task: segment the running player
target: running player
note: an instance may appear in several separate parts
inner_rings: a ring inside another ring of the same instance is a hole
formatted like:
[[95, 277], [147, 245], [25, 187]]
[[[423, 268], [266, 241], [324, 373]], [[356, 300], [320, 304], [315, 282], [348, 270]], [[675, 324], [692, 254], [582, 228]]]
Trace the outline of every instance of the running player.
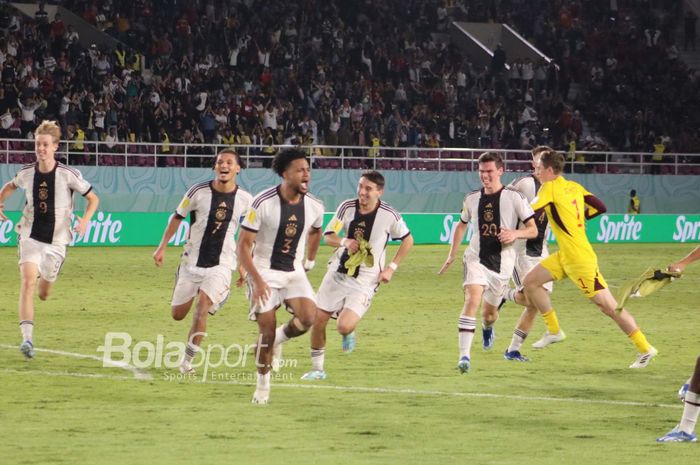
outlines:
[[542, 314], [547, 327], [547, 332], [543, 339], [548, 344], [563, 339], [564, 335], [559, 325], [555, 311], [552, 306], [549, 294], [543, 286], [547, 283], [569, 277], [583, 293], [619, 326], [636, 346], [639, 354], [629, 368], [644, 368], [658, 352], [648, 341], [631, 314], [624, 309], [620, 312], [616, 312], [617, 303], [598, 268], [597, 257], [585, 234], [585, 221], [607, 211], [605, 205], [579, 184], [565, 179], [561, 174], [564, 167], [564, 156], [553, 150], [543, 152], [535, 171], [537, 178], [543, 183], [532, 206], [535, 211], [545, 210], [560, 249], [542, 261], [529, 272], [523, 282], [525, 293], [528, 299]]
[[[503, 162], [500, 154], [486, 152], [479, 157], [479, 174], [483, 188], [466, 194], [459, 222], [455, 230], [447, 258], [438, 273], [443, 274], [453, 262], [466, 232], [469, 221], [473, 224], [475, 231], [463, 257], [464, 271], [463, 289], [464, 293], [464, 305], [458, 321], [460, 359], [457, 366], [461, 373], [467, 373], [471, 366], [471, 347], [476, 327], [476, 312], [483, 299], [482, 314], [482, 325], [487, 331], [498, 319], [498, 307], [506, 291], [514, 268], [516, 253], [513, 243], [519, 239], [533, 239], [538, 233], [532, 209], [522, 194], [502, 184]], [[493, 338], [483, 341], [485, 350], [493, 347]], [[525, 229], [517, 229], [519, 221], [525, 225]], [[492, 331], [483, 333], [493, 335]]]
[[[83, 235], [86, 231], [89, 223], [99, 204], [99, 198], [92, 190], [91, 186], [77, 169], [65, 165], [55, 160], [61, 134], [60, 127], [53, 121], [44, 121], [35, 129], [35, 153], [37, 162], [22, 167], [13, 180], [5, 184], [0, 192], [0, 219], [8, 220], [2, 211], [6, 199], [19, 188], [25, 190], [26, 202], [21, 219], [16, 228], [18, 235], [19, 263], [21, 279], [19, 310], [19, 323], [23, 341], [20, 346], [21, 354], [30, 359], [35, 356], [33, 337], [34, 319], [34, 304], [33, 297], [38, 278], [38, 295], [41, 300], [47, 300], [66, 256], [66, 246], [72, 241], [72, 234]], [[76, 216], [77, 222], [72, 230], [73, 192], [81, 194], [88, 202], [82, 218]]]
[[195, 184], [186, 193], [166, 227], [159, 245], [153, 255], [156, 266], [162, 266], [168, 242], [178, 229], [183, 219], [190, 215], [190, 233], [177, 271], [171, 304], [172, 318], [178, 321], [184, 319], [189, 312], [196, 297], [197, 302], [180, 371], [184, 374], [192, 372], [192, 361], [206, 332], [208, 314], [214, 315], [229, 297], [232, 274], [237, 265], [235, 235], [241, 219], [252, 203], [252, 196], [237, 185], [236, 180], [241, 168], [239, 155], [233, 149], [224, 149], [217, 155], [214, 167], [215, 179]]
[[[347, 200], [341, 203], [324, 233], [325, 243], [337, 248], [331, 259], [317, 296], [318, 311], [311, 332], [311, 356], [312, 370], [301, 377], [305, 380], [326, 379], [324, 367], [327, 323], [331, 317], [337, 317], [337, 330], [343, 337], [342, 351], [351, 352], [355, 346], [354, 330], [361, 319], [368, 310], [379, 285], [391, 281], [394, 273], [413, 245], [413, 238], [400, 214], [389, 205], [379, 200], [384, 191], [385, 180], [381, 173], [374, 171], [365, 171], [358, 182], [357, 198]], [[389, 239], [400, 240], [401, 244], [390, 263], [385, 267], [385, 249]], [[338, 236], [341, 231], [344, 237]]]
[[[257, 356], [257, 383], [252, 403], [267, 404], [270, 392], [270, 371], [272, 367], [273, 347], [278, 360], [282, 342], [303, 334], [312, 326], [316, 312], [314, 293], [305, 272], [313, 268], [320, 243], [324, 208], [322, 203], [307, 192], [311, 176], [309, 163], [305, 152], [295, 149], [289, 149], [276, 154], [271, 168], [282, 178], [281, 184], [260, 193], [256, 196], [241, 226], [242, 230], [239, 239], [239, 259], [248, 276], [250, 308], [250, 318], [258, 321], [259, 333]], [[276, 311], [283, 303], [295, 314], [290, 321], [276, 329]], [[303, 259], [308, 235], [308, 249]]]

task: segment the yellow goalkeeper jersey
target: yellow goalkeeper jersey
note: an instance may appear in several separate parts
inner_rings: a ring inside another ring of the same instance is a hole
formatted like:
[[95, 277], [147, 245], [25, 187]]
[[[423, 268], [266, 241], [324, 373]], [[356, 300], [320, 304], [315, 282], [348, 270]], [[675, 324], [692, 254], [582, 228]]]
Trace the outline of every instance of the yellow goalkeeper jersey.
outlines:
[[558, 176], [556, 179], [543, 183], [537, 195], [532, 204], [533, 210], [545, 209], [547, 217], [552, 228], [563, 260], [567, 262], [589, 261], [593, 260], [597, 262], [597, 258], [587, 237], [585, 229], [586, 208], [590, 209], [588, 216], [591, 216], [591, 206], [587, 206], [585, 202], [585, 196], [593, 196], [584, 187], [575, 182], [567, 180], [562, 176]]

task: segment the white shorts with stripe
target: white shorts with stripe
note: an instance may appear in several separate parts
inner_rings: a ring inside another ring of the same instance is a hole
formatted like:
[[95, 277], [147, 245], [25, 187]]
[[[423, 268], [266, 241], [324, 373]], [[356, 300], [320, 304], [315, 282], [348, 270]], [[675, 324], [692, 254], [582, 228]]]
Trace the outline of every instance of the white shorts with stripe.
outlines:
[[317, 303], [318, 309], [330, 314], [336, 319], [340, 311], [346, 308], [352, 311], [362, 318], [369, 308], [377, 287], [369, 287], [358, 282], [355, 278], [333, 270], [329, 270], [325, 275], [318, 292], [317, 297]]
[[66, 245], [55, 245], [41, 242], [31, 238], [23, 238], [19, 237], [18, 243], [19, 265], [26, 263], [32, 263], [36, 264], [41, 278], [48, 282], [56, 282], [59, 273], [66, 256]]
[[182, 263], [178, 268], [176, 275], [176, 281], [171, 304], [174, 306], [184, 304], [190, 301], [197, 296], [200, 290], [206, 294], [214, 304], [208, 312], [213, 315], [220, 308], [224, 305], [229, 296], [232, 276], [232, 271], [228, 266], [220, 265], [208, 268], [198, 267]]
[[[516, 258], [515, 267], [513, 273], [513, 280], [518, 290], [523, 288], [522, 282], [529, 271], [531, 270], [541, 262], [544, 257], [531, 257], [525, 254], [518, 254]], [[553, 289], [553, 282], [549, 282], [543, 285], [543, 286], [547, 291], [551, 293]]]
[[[263, 313], [275, 310], [280, 306], [284, 304], [286, 300], [294, 298], [306, 298], [315, 303], [316, 301], [313, 289], [304, 270], [284, 271], [262, 268], [257, 270], [270, 289], [270, 294], [264, 304], [260, 306], [260, 303], [251, 301], [252, 291], [252, 280], [248, 276], [247, 285], [247, 294], [250, 304], [249, 315], [249, 319], [255, 321], [257, 313]], [[287, 308], [293, 314], [293, 308]]]
[[486, 287], [483, 294], [483, 300], [491, 305], [498, 306], [506, 293], [511, 276], [497, 273], [485, 267], [480, 261], [478, 257], [470, 254], [465, 254], [463, 261], [464, 270], [463, 279], [463, 287], [469, 285], [481, 285]]

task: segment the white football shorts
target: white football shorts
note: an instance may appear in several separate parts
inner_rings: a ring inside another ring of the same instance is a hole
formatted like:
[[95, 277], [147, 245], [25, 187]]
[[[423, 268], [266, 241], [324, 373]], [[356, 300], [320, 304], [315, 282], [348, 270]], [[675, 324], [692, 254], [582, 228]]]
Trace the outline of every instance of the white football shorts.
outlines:
[[487, 268], [480, 263], [478, 256], [468, 256], [464, 255], [463, 264], [464, 269], [463, 278], [463, 287], [467, 285], [481, 285], [486, 287], [483, 296], [483, 300], [491, 305], [498, 306], [507, 291], [510, 278], [510, 276], [497, 273]]
[[26, 263], [32, 263], [36, 264], [41, 278], [48, 282], [52, 283], [56, 281], [61, 268], [66, 256], [66, 245], [56, 245], [44, 243], [31, 238], [19, 238], [18, 243], [19, 265]]
[[352, 311], [362, 318], [369, 308], [373, 297], [375, 295], [377, 287], [371, 287], [362, 284], [352, 277], [334, 270], [329, 270], [325, 275], [318, 292], [317, 297], [317, 306], [319, 310], [333, 314], [333, 318], [337, 317], [340, 311], [346, 308]]
[[232, 271], [228, 266], [220, 265], [208, 268], [203, 268], [185, 264], [181, 264], [178, 268], [176, 275], [176, 283], [173, 291], [172, 304], [173, 306], [187, 303], [197, 296], [200, 290], [206, 294], [211, 300], [214, 306], [208, 312], [213, 315], [224, 305], [229, 296], [232, 276]]

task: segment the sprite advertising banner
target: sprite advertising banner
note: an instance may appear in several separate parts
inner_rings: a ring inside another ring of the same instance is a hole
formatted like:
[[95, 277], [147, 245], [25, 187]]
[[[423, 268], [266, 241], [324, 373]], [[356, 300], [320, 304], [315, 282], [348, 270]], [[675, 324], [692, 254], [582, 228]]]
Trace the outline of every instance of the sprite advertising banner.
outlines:
[[[593, 243], [654, 243], [695, 242], [700, 241], [700, 215], [620, 215], [611, 214], [598, 217], [588, 222], [586, 226], [589, 240]], [[93, 217], [85, 234], [74, 238], [71, 245], [83, 246], [156, 246], [172, 213], [124, 213], [99, 211]], [[436, 214], [408, 213], [403, 216], [414, 237], [416, 244], [433, 244], [448, 243], [454, 229], [459, 221], [459, 214]], [[9, 221], [0, 221], [0, 246], [11, 246], [16, 245], [15, 223], [20, 220], [20, 212], [6, 212]], [[183, 245], [188, 237], [189, 224], [186, 218], [181, 224], [178, 230], [170, 240], [171, 245]], [[473, 232], [470, 224], [466, 240], [470, 239]], [[330, 220], [332, 213], [326, 213], [325, 224]]]

